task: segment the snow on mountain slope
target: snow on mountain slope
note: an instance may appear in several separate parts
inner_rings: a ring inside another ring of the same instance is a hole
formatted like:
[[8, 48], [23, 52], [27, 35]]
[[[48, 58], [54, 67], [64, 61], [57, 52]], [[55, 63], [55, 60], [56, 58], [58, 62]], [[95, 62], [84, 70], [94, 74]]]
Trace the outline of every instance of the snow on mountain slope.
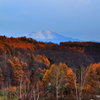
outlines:
[[26, 34], [22, 35], [28, 37], [29, 38], [30, 37], [39, 41], [48, 42], [52, 42], [56, 43], [68, 41], [79, 41], [81, 40], [71, 38], [69, 37], [65, 37], [54, 32], [47, 30], [43, 30], [38, 32], [33, 32]]
[[52, 32], [48, 30], [41, 30], [43, 31], [35, 32], [37, 33], [33, 32], [28, 34], [24, 34], [24, 36], [29, 37], [36, 39], [48, 39], [61, 38], [62, 36], [54, 32]]

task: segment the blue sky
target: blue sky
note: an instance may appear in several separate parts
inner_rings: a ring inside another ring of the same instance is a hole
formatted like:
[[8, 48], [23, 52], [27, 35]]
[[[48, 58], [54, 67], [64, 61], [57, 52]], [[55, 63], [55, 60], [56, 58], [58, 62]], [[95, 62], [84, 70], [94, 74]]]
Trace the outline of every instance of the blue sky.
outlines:
[[62, 35], [67, 37], [78, 38], [76, 39], [87, 40], [93, 40], [100, 41], [100, 0], [0, 0], [0, 35], [13, 36], [19, 36], [22, 34], [33, 32], [37, 32], [41, 30], [47, 29]]

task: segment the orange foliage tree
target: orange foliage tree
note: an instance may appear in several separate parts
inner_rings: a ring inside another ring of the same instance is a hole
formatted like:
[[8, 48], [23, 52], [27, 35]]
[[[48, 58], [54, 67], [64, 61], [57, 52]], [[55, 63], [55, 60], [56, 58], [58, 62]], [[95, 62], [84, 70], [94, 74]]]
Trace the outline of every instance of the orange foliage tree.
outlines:
[[26, 78], [26, 74], [28, 73], [24, 73], [27, 68], [28, 64], [27, 66], [27, 63], [24, 62], [19, 60], [17, 57], [13, 57], [13, 61], [9, 59], [8, 60], [9, 64], [10, 63], [12, 70], [12, 79], [14, 80], [11, 82], [17, 84], [22, 81], [22, 79]]
[[87, 69], [87, 72], [85, 78], [84, 89], [84, 93], [86, 96], [84, 97], [87, 97], [87, 93], [88, 94], [88, 98], [93, 98], [93, 95], [95, 95], [98, 88], [98, 76], [96, 71], [96, 67], [95, 64], [91, 64]]
[[57, 100], [58, 100], [58, 96], [59, 90], [60, 89], [63, 87], [64, 87], [64, 84], [66, 86], [68, 82], [67, 81], [67, 72], [68, 68], [66, 64], [59, 63], [59, 65], [53, 64], [52, 66], [51, 64], [50, 70], [48, 70], [46, 71], [42, 80], [43, 80], [44, 84], [46, 87], [51, 86], [55, 87], [56, 89], [56, 96]]
[[50, 60], [49, 62], [48, 57], [47, 59], [45, 55], [41, 56], [43, 55], [37, 55], [36, 58], [37, 61], [41, 61], [44, 62], [48, 67], [50, 64]]

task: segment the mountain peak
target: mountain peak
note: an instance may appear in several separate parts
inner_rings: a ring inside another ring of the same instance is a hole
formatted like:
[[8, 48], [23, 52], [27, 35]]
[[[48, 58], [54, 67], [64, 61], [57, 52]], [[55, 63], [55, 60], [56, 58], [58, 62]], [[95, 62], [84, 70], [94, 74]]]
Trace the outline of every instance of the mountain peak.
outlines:
[[57, 37], [55, 33], [45, 29], [45, 30], [40, 31], [36, 33], [37, 37], [37, 38], [42, 39], [52, 39], [57, 38]]
[[51, 33], [51, 31], [49, 30], [45, 30], [47, 29], [40, 31], [43, 33]]
[[46, 29], [38, 32], [32, 32], [24, 35], [24, 36], [29, 37], [36, 39], [52, 39], [60, 37], [58, 36], [62, 37], [60, 35], [54, 32], [52, 32], [49, 30]]
[[25, 35], [23, 36], [30, 37], [39, 41], [47, 42], [51, 42], [58, 43], [65, 41], [80, 41], [78, 39], [74, 39], [69, 37], [65, 37], [56, 33], [46, 29], [38, 32], [32, 32]]

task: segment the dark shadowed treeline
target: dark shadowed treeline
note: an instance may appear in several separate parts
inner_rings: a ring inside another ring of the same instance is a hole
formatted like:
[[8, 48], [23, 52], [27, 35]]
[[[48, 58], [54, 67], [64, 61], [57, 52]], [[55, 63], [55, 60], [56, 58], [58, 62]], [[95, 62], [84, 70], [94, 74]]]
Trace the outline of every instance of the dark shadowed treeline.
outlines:
[[73, 50], [86, 54], [88, 57], [93, 57], [91, 58], [95, 61], [94, 62], [98, 63], [100, 60], [99, 61], [100, 57], [99, 54], [100, 56], [100, 43], [95, 43], [97, 42], [93, 43], [95, 42], [61, 42], [60, 45], [70, 49]]

